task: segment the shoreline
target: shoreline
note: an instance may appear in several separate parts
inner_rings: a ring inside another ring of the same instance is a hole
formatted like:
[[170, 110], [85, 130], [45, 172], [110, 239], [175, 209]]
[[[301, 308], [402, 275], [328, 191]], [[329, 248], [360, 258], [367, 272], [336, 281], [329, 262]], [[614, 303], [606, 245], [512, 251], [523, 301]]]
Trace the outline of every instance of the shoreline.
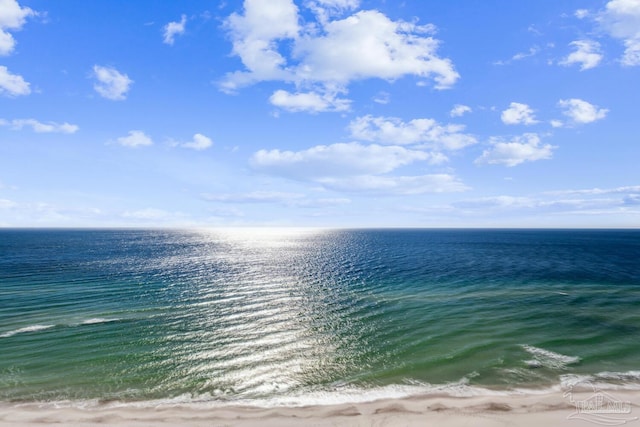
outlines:
[[269, 427], [306, 425], [321, 426], [398, 426], [429, 425], [448, 426], [471, 425], [481, 427], [503, 426], [508, 425], [529, 427], [545, 425], [562, 426], [574, 426], [603, 425], [605, 421], [618, 420], [619, 424], [640, 425], [640, 391], [615, 390], [590, 392], [533, 394], [494, 396], [456, 397], [440, 395], [422, 395], [357, 403], [345, 403], [296, 407], [279, 406], [267, 407], [233, 405], [215, 406], [195, 404], [160, 405], [153, 407], [139, 407], [121, 404], [108, 403], [87, 408], [73, 407], [56, 408], [52, 404], [0, 402], [0, 426], [32, 427], [53, 424], [67, 425], [77, 427], [90, 427], [109, 425], [130, 427], [179, 425], [188, 427], [257, 426]]

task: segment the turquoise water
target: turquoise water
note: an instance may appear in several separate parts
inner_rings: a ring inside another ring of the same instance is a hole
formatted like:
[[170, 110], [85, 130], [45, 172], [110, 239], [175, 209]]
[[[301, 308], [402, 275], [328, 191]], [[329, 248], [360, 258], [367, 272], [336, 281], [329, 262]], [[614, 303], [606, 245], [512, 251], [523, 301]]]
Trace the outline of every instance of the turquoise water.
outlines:
[[603, 387], [640, 389], [640, 231], [620, 230], [344, 230], [246, 229], [181, 231], [121, 230], [0, 230], [0, 401], [103, 402], [249, 402], [261, 404], [325, 403], [424, 393], [463, 395], [543, 390], [587, 382]]

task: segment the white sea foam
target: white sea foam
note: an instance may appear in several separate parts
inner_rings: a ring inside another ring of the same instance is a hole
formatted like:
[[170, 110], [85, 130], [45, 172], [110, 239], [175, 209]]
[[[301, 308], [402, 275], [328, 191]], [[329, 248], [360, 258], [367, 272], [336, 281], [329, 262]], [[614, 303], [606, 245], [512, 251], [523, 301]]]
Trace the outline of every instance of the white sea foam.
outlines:
[[[124, 407], [149, 408], [189, 407], [202, 408], [237, 406], [249, 406], [265, 408], [284, 407], [297, 407], [321, 405], [350, 404], [369, 402], [386, 399], [398, 399], [417, 396], [447, 396], [451, 397], [514, 396], [542, 395], [570, 390], [581, 391], [604, 390], [640, 390], [640, 371], [630, 371], [626, 372], [603, 372], [591, 375], [563, 375], [559, 377], [559, 382], [544, 388], [525, 388], [491, 389], [469, 384], [468, 377], [463, 377], [460, 381], [443, 384], [431, 384], [412, 381], [406, 384], [399, 384], [368, 388], [345, 385], [326, 390], [319, 390], [300, 393], [280, 394], [272, 397], [258, 398], [226, 398], [215, 393], [192, 394], [188, 393], [170, 398], [162, 399], [128, 401], [125, 397], [120, 401], [116, 395], [109, 396], [108, 403], [102, 399], [68, 400], [41, 402], [37, 405], [44, 407], [66, 408], [71, 407], [89, 409], [97, 406], [116, 408]], [[130, 396], [132, 390], [127, 390]]]
[[569, 356], [526, 344], [522, 344], [522, 348], [532, 355], [535, 359], [524, 361], [528, 366], [533, 368], [544, 367], [555, 369], [564, 369], [568, 365], [580, 362], [580, 357], [576, 356]]
[[96, 406], [117, 407], [152, 408], [182, 406], [207, 407], [248, 406], [265, 408], [284, 407], [296, 407], [358, 403], [370, 402], [385, 399], [399, 399], [414, 396], [439, 396], [462, 397], [487, 396], [505, 396], [525, 393], [508, 390], [495, 390], [468, 385], [468, 380], [465, 376], [459, 381], [451, 383], [434, 385], [414, 381], [410, 384], [389, 385], [371, 388], [363, 388], [352, 386], [342, 386], [336, 389], [277, 395], [272, 397], [258, 398], [244, 398], [240, 397], [227, 399], [219, 395], [207, 393], [195, 395], [188, 393], [165, 399], [128, 401], [124, 400], [116, 400], [105, 403], [95, 399], [90, 399], [79, 401], [68, 400], [55, 402], [47, 402], [44, 406], [61, 407], [75, 407], [88, 408]]
[[37, 324], [33, 325], [6, 332], [2, 334], [0, 334], [0, 338], [4, 338], [13, 336], [18, 334], [41, 331], [52, 328], [56, 325], [43, 325]]
[[593, 390], [640, 390], [640, 371], [615, 372], [606, 371], [590, 375], [586, 374], [582, 375], [569, 374], [560, 376], [560, 380], [562, 389], [583, 389], [588, 391]]

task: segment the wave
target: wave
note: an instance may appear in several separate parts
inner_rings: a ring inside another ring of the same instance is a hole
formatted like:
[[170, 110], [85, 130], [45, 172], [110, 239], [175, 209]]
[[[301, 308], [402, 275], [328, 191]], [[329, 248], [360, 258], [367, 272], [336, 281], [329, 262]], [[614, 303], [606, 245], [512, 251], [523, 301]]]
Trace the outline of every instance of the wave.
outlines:
[[83, 325], [92, 325], [105, 323], [116, 322], [123, 319], [117, 318], [90, 318], [77, 323], [65, 324], [37, 324], [28, 326], [5, 332], [0, 334], [0, 338], [6, 338], [14, 336], [19, 334], [37, 332], [47, 330], [56, 327], [71, 327]]
[[17, 329], [0, 334], [0, 338], [4, 338], [13, 336], [19, 334], [25, 333], [34, 332], [45, 330], [55, 327], [57, 325], [43, 325], [37, 324]]
[[561, 386], [563, 390], [569, 390], [574, 389], [590, 391], [605, 390], [640, 390], [640, 371], [615, 372], [607, 371], [593, 374], [581, 374], [583, 375], [572, 374], [560, 375]]
[[565, 369], [567, 365], [579, 363], [582, 359], [577, 356], [571, 356], [565, 355], [548, 350], [525, 344], [521, 347], [535, 358], [534, 359], [525, 361], [524, 363], [533, 368], [543, 367], [560, 370]]
[[[318, 406], [363, 403], [389, 399], [398, 399], [418, 397], [444, 397], [459, 398], [525, 396], [555, 394], [570, 391], [583, 391], [587, 392], [608, 390], [629, 391], [640, 391], [640, 371], [614, 372], [606, 371], [591, 375], [561, 375], [558, 382], [543, 387], [503, 388], [493, 388], [469, 384], [469, 377], [474, 377], [473, 373], [457, 381], [443, 384], [430, 384], [408, 379], [406, 383], [372, 387], [360, 387], [353, 385], [340, 385], [325, 389], [309, 390], [275, 395], [268, 397], [227, 397], [206, 392], [199, 394], [185, 393], [178, 396], [148, 400], [136, 393], [138, 397], [132, 400], [113, 392], [103, 398], [94, 398], [70, 400], [37, 401], [39, 407], [72, 408], [90, 409], [95, 407], [124, 408], [128, 407], [139, 408], [162, 408], [182, 406], [200, 408], [239, 406], [266, 408]], [[130, 396], [131, 390], [127, 390], [122, 392]]]
[[123, 319], [117, 318], [92, 318], [83, 321], [78, 324], [83, 325], [89, 325], [106, 323], [115, 322], [122, 320]]

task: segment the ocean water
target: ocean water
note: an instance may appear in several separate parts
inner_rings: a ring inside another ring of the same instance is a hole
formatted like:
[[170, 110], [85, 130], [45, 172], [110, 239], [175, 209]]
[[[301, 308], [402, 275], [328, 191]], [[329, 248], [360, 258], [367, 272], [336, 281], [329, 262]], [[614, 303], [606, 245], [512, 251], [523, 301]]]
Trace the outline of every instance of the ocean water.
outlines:
[[356, 401], [430, 393], [457, 395], [500, 394], [557, 390], [573, 386], [640, 389], [640, 230], [390, 230], [231, 229], [215, 230], [0, 230], [0, 401], [87, 405], [107, 402], [136, 405], [171, 403], [294, 405]]

